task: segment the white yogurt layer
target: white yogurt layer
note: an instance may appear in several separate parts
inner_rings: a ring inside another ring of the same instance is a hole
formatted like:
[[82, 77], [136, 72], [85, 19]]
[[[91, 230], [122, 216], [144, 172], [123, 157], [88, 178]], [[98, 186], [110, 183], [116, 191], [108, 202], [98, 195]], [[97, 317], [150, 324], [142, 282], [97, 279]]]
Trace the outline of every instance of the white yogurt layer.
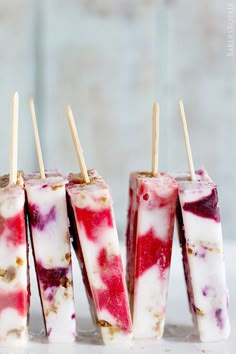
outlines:
[[25, 195], [23, 190], [20, 186], [16, 185], [14, 186], [8, 187], [1, 189], [0, 190], [0, 215], [4, 218], [9, 218], [13, 217], [23, 210], [24, 209], [25, 199]]
[[7, 344], [12, 344], [17, 345], [26, 343], [28, 339], [28, 334], [27, 317], [20, 316], [17, 310], [10, 308], [6, 308], [6, 309], [0, 312], [0, 342], [3, 342]]
[[46, 317], [47, 328], [48, 332], [48, 338], [50, 343], [69, 343], [74, 342], [76, 337], [75, 320], [75, 312], [73, 297], [73, 287], [65, 288], [61, 286], [56, 289], [54, 298], [52, 302], [45, 303], [44, 313]]
[[[0, 275], [1, 273], [0, 280], [0, 289], [5, 290], [3, 291], [10, 290], [8, 291], [14, 290], [18, 288], [23, 288], [27, 289], [27, 259], [26, 244], [17, 246], [18, 247], [8, 246], [4, 241], [4, 239], [1, 235], [0, 240]], [[3, 276], [2, 272], [6, 272], [5, 276]], [[8, 280], [11, 279], [11, 281]]]
[[161, 338], [163, 334], [165, 317], [166, 309], [166, 301], [169, 277], [169, 269], [166, 270], [166, 276], [162, 279], [158, 266], [156, 264], [150, 268], [135, 281], [134, 305], [133, 316], [133, 326], [134, 334], [135, 338]]

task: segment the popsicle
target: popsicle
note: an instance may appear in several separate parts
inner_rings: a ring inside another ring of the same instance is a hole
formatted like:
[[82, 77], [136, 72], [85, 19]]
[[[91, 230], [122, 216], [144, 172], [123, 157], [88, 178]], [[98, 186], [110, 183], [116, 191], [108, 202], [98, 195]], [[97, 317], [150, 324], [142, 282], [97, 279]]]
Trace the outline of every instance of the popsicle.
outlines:
[[[182, 249], [183, 263], [189, 303], [189, 307], [192, 315], [193, 321], [198, 332], [201, 341], [205, 342], [212, 341], [217, 341], [228, 338], [230, 331], [230, 327], [228, 311], [228, 294], [223, 253], [223, 247], [222, 232], [218, 199], [217, 187], [205, 171], [200, 170], [195, 173], [193, 167], [193, 162], [190, 164], [192, 170], [189, 179], [177, 177], [179, 187], [177, 213], [178, 227], [180, 244]], [[181, 115], [186, 127], [186, 121], [182, 101], [180, 101]], [[188, 154], [189, 160], [192, 160], [191, 150], [189, 144]], [[187, 131], [185, 128], [184, 132], [189, 140]]]
[[[161, 338], [163, 333], [165, 318], [169, 273], [170, 267], [177, 194], [177, 184], [174, 178], [166, 173], [161, 173], [157, 171], [156, 152], [157, 147], [155, 135], [154, 133], [153, 146], [153, 154], [152, 173], [148, 172], [134, 172], [130, 174], [129, 189], [129, 198], [128, 219], [126, 236], [127, 264], [126, 274], [130, 301], [131, 311], [133, 319], [133, 329], [135, 338]], [[153, 129], [155, 133], [156, 128], [156, 122], [154, 120]], [[154, 119], [156, 116], [155, 109], [157, 108], [154, 104]]]
[[192, 314], [193, 320], [198, 330], [201, 341], [216, 341], [228, 338], [230, 332], [230, 328], [228, 312], [228, 292], [226, 282], [225, 268], [223, 254], [223, 248], [222, 233], [218, 201], [217, 187], [213, 182], [205, 180], [201, 181], [178, 181], [179, 187], [179, 203], [177, 215], [180, 243], [182, 250], [185, 275], [190, 309]]
[[27, 341], [28, 325], [27, 320], [30, 296], [28, 272], [28, 251], [25, 218], [25, 195], [24, 191], [20, 185], [6, 186], [6, 177], [1, 177], [0, 180], [0, 341], [16, 342], [18, 343]]
[[40, 176], [34, 175], [26, 175], [25, 182], [25, 187], [27, 196], [29, 221], [33, 253], [38, 285], [45, 324], [47, 336], [50, 343], [63, 342], [74, 342], [76, 335], [76, 327], [72, 272], [70, 240], [67, 212], [65, 184], [68, 182], [56, 171], [49, 173], [50, 177], [46, 177], [44, 171], [44, 167], [41, 166], [41, 172]]
[[112, 205], [112, 200], [108, 185], [104, 181], [94, 169], [87, 172], [78, 138], [77, 131], [75, 136], [74, 128], [74, 121], [70, 107], [67, 107], [67, 114], [78, 155], [82, 173], [77, 175], [70, 175], [67, 187], [69, 217], [71, 221], [71, 228], [76, 251], [81, 265], [83, 277], [93, 316], [104, 343], [107, 344], [128, 342], [132, 337], [132, 326], [128, 300], [128, 295], [126, 287], [117, 233]]
[[0, 342], [15, 344], [21, 344], [26, 342], [28, 338], [28, 313], [30, 297], [28, 262], [28, 249], [25, 216], [25, 194], [21, 184], [20, 175], [17, 179], [17, 162], [18, 108], [18, 95], [16, 92], [13, 97], [12, 123], [11, 134], [12, 141], [11, 144], [11, 158], [10, 175], [0, 177]]
[[25, 182], [25, 187], [27, 196], [29, 221], [34, 260], [44, 319], [47, 334], [49, 342], [74, 342], [76, 335], [75, 309], [74, 302], [70, 242], [68, 225], [65, 189], [66, 180], [62, 177], [49, 177], [44, 179], [33, 179]]
[[155, 177], [147, 172], [135, 172], [130, 175], [129, 191], [130, 189], [129, 213], [127, 231], [127, 281], [133, 321], [134, 338], [161, 338], [164, 327], [166, 307], [166, 303], [173, 237], [173, 233], [177, 194], [177, 184], [174, 178], [165, 173], [160, 173]]

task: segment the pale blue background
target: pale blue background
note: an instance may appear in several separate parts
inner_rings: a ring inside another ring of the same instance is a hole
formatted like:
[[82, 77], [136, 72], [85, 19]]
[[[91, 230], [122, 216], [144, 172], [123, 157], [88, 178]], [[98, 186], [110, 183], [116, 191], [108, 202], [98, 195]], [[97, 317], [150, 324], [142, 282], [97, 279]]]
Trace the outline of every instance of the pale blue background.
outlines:
[[227, 57], [227, 7], [233, 1], [211, 0], [205, 2], [193, 0], [186, 1], [180, 0], [159, 1], [149, 0], [94, 0], [43, 0], [39, 1], [21, 0], [0, 0], [0, 121], [1, 125], [0, 174], [8, 172], [9, 160], [10, 95], [18, 89], [20, 96], [19, 168], [28, 171], [37, 169], [37, 164], [27, 99], [34, 95], [46, 168], [60, 167], [65, 173], [79, 170], [65, 116], [64, 105], [69, 102], [72, 106], [82, 143], [87, 166], [97, 168], [111, 186], [120, 238], [124, 237], [126, 219], [128, 176], [130, 171], [150, 169], [151, 135], [151, 113], [153, 100], [159, 100], [161, 107], [160, 158], [160, 170], [181, 171], [188, 169], [178, 111], [177, 100], [182, 95], [186, 110], [194, 159], [196, 167], [205, 166], [214, 180], [218, 183], [224, 235], [225, 239], [235, 236], [235, 179], [236, 145], [235, 141], [236, 123], [236, 76], [235, 57]]

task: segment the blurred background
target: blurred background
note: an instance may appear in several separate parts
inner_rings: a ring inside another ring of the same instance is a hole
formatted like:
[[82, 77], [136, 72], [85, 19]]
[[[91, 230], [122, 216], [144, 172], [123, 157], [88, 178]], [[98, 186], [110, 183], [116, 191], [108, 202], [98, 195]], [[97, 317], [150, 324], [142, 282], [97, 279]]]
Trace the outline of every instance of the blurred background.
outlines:
[[180, 97], [184, 100], [194, 160], [196, 168], [204, 166], [219, 187], [220, 203], [224, 235], [225, 239], [233, 238], [235, 234], [233, 221], [236, 213], [235, 201], [236, 161], [236, 62], [229, 34], [230, 24], [236, 20], [229, 12], [233, 1], [211, 0], [204, 2], [193, 0], [186, 1], [180, 0], [116, 0], [42, 0], [38, 1], [22, 0], [0, 0], [0, 137], [1, 141], [0, 156], [0, 174], [6, 173], [9, 167], [10, 97], [16, 89], [20, 95], [19, 169], [27, 171], [38, 170], [28, 103], [30, 96], [34, 97], [45, 165], [48, 169], [59, 168], [65, 173], [79, 170], [65, 114], [65, 104], [71, 103], [88, 168], [96, 168], [110, 185], [112, 191], [119, 235], [124, 240], [126, 219], [128, 180], [129, 172], [133, 170], [151, 170], [151, 142], [152, 104], [154, 100], [159, 102], [161, 111], [160, 152], [160, 170], [165, 171], [184, 171], [188, 168], [177, 102]]

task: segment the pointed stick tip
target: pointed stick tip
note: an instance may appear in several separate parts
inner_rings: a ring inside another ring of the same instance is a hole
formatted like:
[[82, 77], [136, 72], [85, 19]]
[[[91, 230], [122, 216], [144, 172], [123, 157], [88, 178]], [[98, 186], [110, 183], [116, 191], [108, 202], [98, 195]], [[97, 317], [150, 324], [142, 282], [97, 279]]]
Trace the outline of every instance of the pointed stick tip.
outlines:
[[183, 101], [181, 97], [178, 101], [179, 106], [182, 107], [183, 107]]
[[71, 111], [71, 106], [68, 104], [66, 104], [65, 109], [67, 112], [71, 112], [72, 110]]
[[158, 102], [154, 102], [153, 105], [153, 107], [159, 107], [159, 103]]

